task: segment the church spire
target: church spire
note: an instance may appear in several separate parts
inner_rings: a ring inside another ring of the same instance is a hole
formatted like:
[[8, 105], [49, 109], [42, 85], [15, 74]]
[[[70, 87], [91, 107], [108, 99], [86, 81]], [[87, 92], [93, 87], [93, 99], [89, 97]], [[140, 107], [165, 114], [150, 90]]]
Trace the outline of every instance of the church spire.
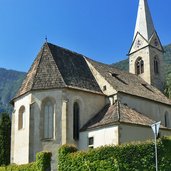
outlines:
[[137, 18], [135, 30], [134, 35], [134, 39], [137, 33], [139, 33], [148, 41], [149, 41], [152, 35], [155, 31], [154, 25], [152, 19], [150, 11], [148, 5], [147, 0], [139, 0], [139, 4]]
[[148, 5], [147, 0], [139, 0], [139, 3], [138, 12], [135, 30], [133, 41], [133, 42], [130, 49], [128, 54], [129, 56], [129, 72], [137, 75], [144, 79], [146, 82], [156, 87], [161, 90], [163, 90], [164, 77], [163, 70], [163, 48], [159, 38], [155, 30], [150, 11]]

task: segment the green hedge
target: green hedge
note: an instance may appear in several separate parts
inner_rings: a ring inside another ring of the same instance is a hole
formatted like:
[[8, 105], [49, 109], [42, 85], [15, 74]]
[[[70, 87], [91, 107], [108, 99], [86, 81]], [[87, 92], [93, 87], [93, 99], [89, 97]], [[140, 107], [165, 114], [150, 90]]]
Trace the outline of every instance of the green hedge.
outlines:
[[[76, 147], [70, 146], [65, 145], [60, 148], [58, 152], [58, 170], [61, 171], [155, 171], [155, 160], [154, 147], [154, 143], [149, 141], [149, 142], [129, 144], [125, 145], [117, 146], [109, 146], [101, 147], [96, 149], [92, 149], [86, 152], [81, 151], [77, 151]], [[158, 159], [159, 171], [171, 171], [171, 138], [163, 138], [158, 141]]]
[[39, 152], [41, 153], [37, 153], [36, 157], [36, 161], [37, 171], [46, 171], [50, 169], [51, 158], [52, 154], [49, 152]]
[[7, 166], [1, 167], [0, 166], [0, 171], [50, 171], [50, 167], [51, 155], [53, 155], [49, 152], [39, 152], [38, 154], [37, 152], [36, 158], [36, 162], [31, 163], [22, 165], [15, 165], [15, 164]]

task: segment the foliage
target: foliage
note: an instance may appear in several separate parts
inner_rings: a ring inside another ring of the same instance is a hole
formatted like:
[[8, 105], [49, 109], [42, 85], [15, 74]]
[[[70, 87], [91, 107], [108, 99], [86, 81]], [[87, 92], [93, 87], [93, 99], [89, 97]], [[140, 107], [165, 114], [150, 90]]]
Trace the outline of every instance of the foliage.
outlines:
[[13, 165], [5, 166], [0, 167], [0, 171], [50, 171], [50, 165], [51, 157], [51, 153], [49, 152], [39, 152], [41, 153], [37, 153], [36, 158], [36, 162], [31, 163], [22, 165], [18, 165], [14, 164]]
[[30, 164], [20, 165], [15, 165], [15, 164], [8, 166], [0, 167], [0, 171], [36, 171], [37, 168], [36, 163], [28, 163]]
[[[58, 170], [61, 171], [125, 171], [151, 171], [155, 170], [155, 162], [154, 147], [154, 143], [150, 141], [142, 143], [135, 143], [118, 146], [109, 146], [101, 147], [96, 149], [92, 149], [86, 152], [76, 151], [76, 148], [68, 146], [63, 146], [59, 149], [58, 154]], [[163, 171], [167, 171], [171, 170], [171, 158], [170, 154], [171, 150], [171, 138], [163, 138], [158, 141], [158, 158], [159, 170]], [[68, 148], [72, 148], [71, 150]]]
[[39, 171], [46, 171], [49, 167], [50, 169], [51, 156], [53, 155], [49, 152], [39, 152], [41, 153], [37, 153], [36, 157], [36, 161], [37, 169]]
[[8, 165], [10, 162], [10, 152], [11, 136], [11, 121], [9, 115], [5, 113], [3, 113], [0, 120], [0, 165]]
[[171, 73], [169, 73], [166, 78], [165, 84], [165, 88], [164, 93], [167, 97], [171, 99]]
[[0, 69], [0, 101], [0, 113], [3, 112], [11, 113], [12, 111], [12, 107], [9, 103], [10, 101], [15, 95], [19, 87], [20, 87], [25, 75], [25, 73], [12, 70], [8, 70], [1, 68]]
[[113, 64], [111, 65], [114, 66], [116, 68], [121, 69], [119, 70], [129, 71], [129, 59], [128, 58], [126, 59], [121, 61]]

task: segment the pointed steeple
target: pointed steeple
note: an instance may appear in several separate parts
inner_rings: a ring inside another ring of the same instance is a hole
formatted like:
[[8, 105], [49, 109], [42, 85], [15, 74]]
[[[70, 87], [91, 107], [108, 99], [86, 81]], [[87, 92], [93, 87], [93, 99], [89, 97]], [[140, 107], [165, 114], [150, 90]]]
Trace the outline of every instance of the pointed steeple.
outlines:
[[137, 33], [139, 33], [148, 41], [149, 41], [152, 35], [155, 31], [154, 25], [152, 19], [150, 11], [148, 5], [147, 0], [139, 0], [139, 4], [137, 18], [135, 30], [134, 35], [134, 39]]
[[163, 90], [164, 81], [163, 66], [163, 48], [154, 26], [149, 8], [147, 1], [149, 0], [139, 0], [139, 2], [137, 18], [133, 42], [129, 51], [129, 72], [137, 75], [144, 79], [146, 82], [158, 88], [158, 89]]

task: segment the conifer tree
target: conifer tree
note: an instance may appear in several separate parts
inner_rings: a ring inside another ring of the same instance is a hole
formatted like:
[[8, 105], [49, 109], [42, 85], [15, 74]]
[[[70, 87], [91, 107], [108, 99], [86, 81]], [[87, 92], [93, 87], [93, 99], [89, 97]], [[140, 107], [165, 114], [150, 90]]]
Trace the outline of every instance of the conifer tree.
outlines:
[[0, 125], [0, 165], [8, 165], [10, 162], [10, 152], [11, 136], [11, 120], [9, 115], [5, 113], [3, 113], [1, 114]]

